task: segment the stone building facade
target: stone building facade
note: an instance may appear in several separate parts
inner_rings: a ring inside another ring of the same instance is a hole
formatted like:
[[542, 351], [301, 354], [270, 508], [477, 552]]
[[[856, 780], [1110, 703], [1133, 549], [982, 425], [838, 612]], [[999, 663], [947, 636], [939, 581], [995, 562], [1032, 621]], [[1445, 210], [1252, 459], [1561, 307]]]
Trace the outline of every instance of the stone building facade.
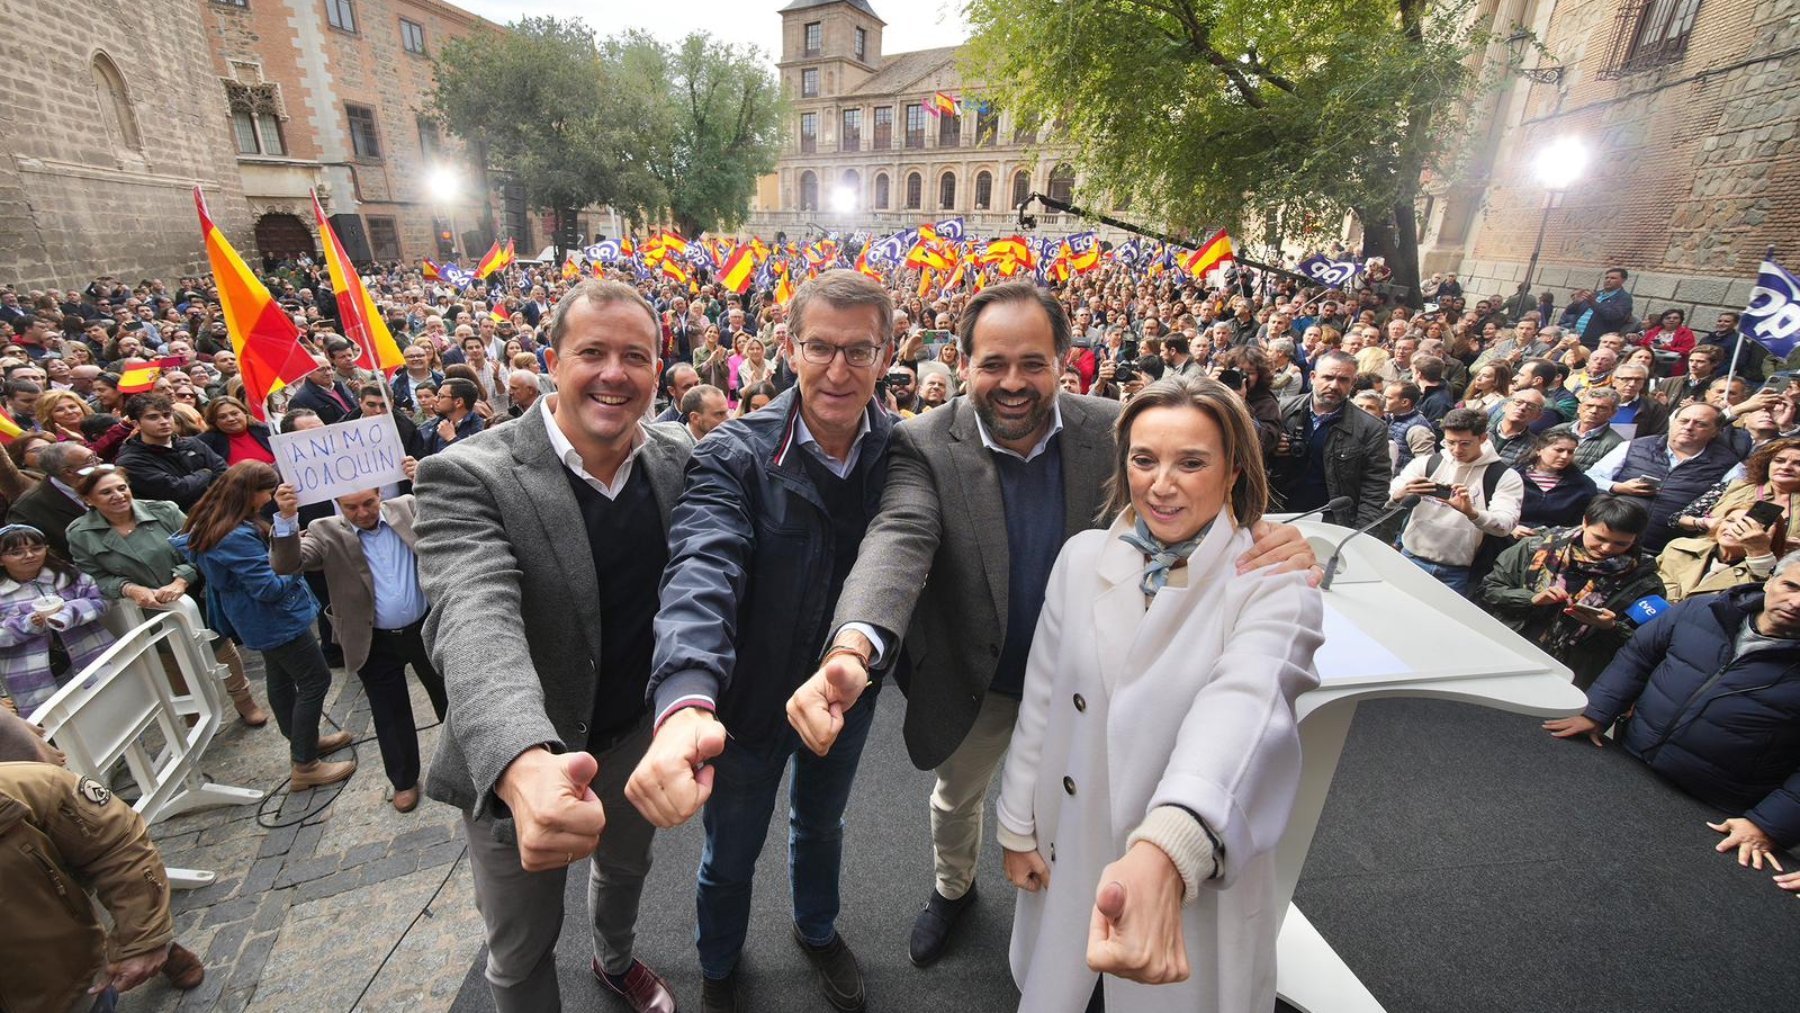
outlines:
[[[789, 132], [774, 175], [761, 186], [744, 230], [762, 235], [805, 235], [812, 226], [834, 231], [886, 231], [928, 220], [961, 215], [973, 233], [990, 234], [1018, 231], [1017, 204], [1033, 191], [1070, 201], [1079, 183], [1062, 150], [1041, 141], [1041, 129], [983, 101], [979, 82], [965, 81], [958, 65], [959, 46], [885, 55], [882, 48], [883, 22], [866, 0], [795, 0], [779, 12], [783, 22], [782, 52], [777, 67], [783, 92], [791, 104]], [[1040, 232], [1061, 234], [1095, 227], [1068, 216], [1039, 214]], [[961, 101], [961, 115], [940, 118], [926, 112], [928, 98], [941, 91]]]
[[0, 36], [0, 55], [9, 71], [0, 77], [0, 281], [20, 288], [83, 288], [97, 275], [111, 274], [129, 282], [151, 277], [174, 278], [200, 270], [205, 260], [191, 190], [201, 184], [220, 227], [240, 246], [249, 247], [249, 217], [231, 150], [220, 142], [229, 130], [225, 104], [206, 63], [191, 56], [205, 47], [202, 12], [195, 0], [0, 0], [0, 20], [16, 29]]
[[[1526, 67], [1561, 65], [1560, 80], [1537, 82], [1518, 75], [1486, 102], [1472, 159], [1459, 177], [1434, 185], [1422, 258], [1425, 271], [1457, 270], [1470, 293], [1511, 294], [1524, 276], [1541, 223], [1544, 239], [1532, 290], [1553, 292], [1561, 304], [1575, 288], [1595, 286], [1606, 266], [1624, 266], [1639, 315], [1682, 307], [1695, 327], [1710, 328], [1719, 309], [1742, 310], [1765, 250], [1772, 246], [1793, 266], [1800, 258], [1800, 3], [1792, 0], [1486, 0], [1481, 12], [1502, 36], [1522, 25], [1541, 39], [1548, 55], [1525, 54]], [[1574, 138], [1592, 154], [1585, 171], [1560, 193], [1548, 193], [1535, 167], [1544, 150], [1564, 138]], [[1504, 61], [1509, 55], [1502, 42], [1484, 56]]]
[[[211, 92], [229, 107], [230, 123], [220, 142], [236, 154], [258, 250], [268, 256], [317, 251], [308, 191], [317, 187], [335, 228], [354, 259], [399, 260], [481, 256], [495, 231], [518, 237], [522, 256], [531, 240], [521, 202], [508, 217], [504, 200], [484, 208], [480, 166], [423, 114], [433, 85], [433, 56], [446, 40], [498, 27], [440, 0], [188, 0], [203, 10], [212, 74]], [[446, 168], [460, 181], [459, 196], [446, 202], [432, 187], [433, 174]]]

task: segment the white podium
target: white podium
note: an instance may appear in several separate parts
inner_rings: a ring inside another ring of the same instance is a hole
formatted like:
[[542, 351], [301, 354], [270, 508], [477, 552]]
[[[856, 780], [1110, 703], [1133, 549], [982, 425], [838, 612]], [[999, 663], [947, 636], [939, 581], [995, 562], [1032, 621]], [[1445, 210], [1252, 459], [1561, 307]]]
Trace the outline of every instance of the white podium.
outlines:
[[[1322, 685], [1297, 700], [1297, 716], [1303, 751], [1302, 782], [1289, 826], [1278, 848], [1278, 902], [1286, 908], [1278, 941], [1277, 990], [1283, 1000], [1305, 1013], [1381, 1013], [1381, 1006], [1291, 900], [1314, 836], [1359, 701], [1387, 697], [1422, 697], [1466, 702], [1531, 716], [1560, 717], [1580, 712], [1586, 696], [1572, 685], [1571, 670], [1367, 534], [1350, 540], [1331, 589], [1325, 592], [1326, 639], [1316, 658]], [[1321, 563], [1352, 530], [1318, 521], [1299, 522]]]

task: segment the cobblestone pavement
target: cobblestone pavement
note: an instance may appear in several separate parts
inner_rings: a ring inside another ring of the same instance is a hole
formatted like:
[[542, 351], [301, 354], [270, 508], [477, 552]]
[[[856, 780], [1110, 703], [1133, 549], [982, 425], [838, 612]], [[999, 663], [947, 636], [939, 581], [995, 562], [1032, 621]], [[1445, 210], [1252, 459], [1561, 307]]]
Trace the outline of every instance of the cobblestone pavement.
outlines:
[[[410, 815], [395, 812], [359, 682], [336, 668], [327, 714], [356, 737], [359, 769], [346, 785], [321, 788], [267, 803], [263, 824], [293, 823], [273, 830], [259, 825], [258, 806], [223, 807], [177, 816], [151, 827], [168, 867], [213, 870], [218, 879], [206, 888], [174, 891], [176, 939], [205, 959], [205, 983], [187, 994], [173, 989], [160, 977], [121, 997], [118, 1009], [131, 1013], [202, 1010], [300, 1011], [401, 1010], [429, 1012], [448, 1010], [483, 940], [455, 809], [424, 799]], [[272, 720], [259, 730], [232, 721], [215, 739], [201, 763], [207, 775], [218, 783], [267, 790], [280, 783], [288, 771], [286, 743]], [[433, 721], [429, 700], [414, 681], [414, 713], [422, 725]], [[440, 730], [433, 727], [420, 732], [421, 754], [428, 765]], [[267, 701], [254, 652], [245, 652], [258, 700]]]

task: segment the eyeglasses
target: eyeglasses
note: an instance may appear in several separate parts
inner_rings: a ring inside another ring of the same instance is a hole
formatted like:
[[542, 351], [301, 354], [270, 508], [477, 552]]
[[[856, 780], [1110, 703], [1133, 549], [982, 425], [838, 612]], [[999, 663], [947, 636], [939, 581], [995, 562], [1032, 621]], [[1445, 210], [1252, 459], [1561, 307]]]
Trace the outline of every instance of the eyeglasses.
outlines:
[[76, 475], [80, 477], [85, 477], [96, 474], [102, 474], [121, 470], [117, 465], [105, 463], [100, 463], [87, 466], [77, 470]]
[[841, 346], [825, 341], [803, 341], [798, 343], [803, 358], [810, 364], [823, 366], [829, 365], [840, 352], [848, 364], [854, 367], [867, 367], [875, 362], [881, 350], [882, 345], [864, 344]]

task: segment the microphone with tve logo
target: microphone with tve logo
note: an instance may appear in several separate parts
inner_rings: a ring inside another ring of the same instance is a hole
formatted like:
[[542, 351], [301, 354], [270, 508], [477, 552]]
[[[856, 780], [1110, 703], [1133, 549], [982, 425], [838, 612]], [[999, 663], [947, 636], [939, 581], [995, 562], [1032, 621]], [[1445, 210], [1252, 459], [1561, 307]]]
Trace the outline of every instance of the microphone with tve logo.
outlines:
[[1319, 586], [1321, 590], [1329, 590], [1341, 561], [1345, 545], [1352, 539], [1369, 531], [1394, 516], [1411, 509], [1421, 501], [1418, 495], [1410, 495], [1401, 500], [1368, 524], [1358, 529], [1339, 542], [1326, 565], [1323, 578]]

